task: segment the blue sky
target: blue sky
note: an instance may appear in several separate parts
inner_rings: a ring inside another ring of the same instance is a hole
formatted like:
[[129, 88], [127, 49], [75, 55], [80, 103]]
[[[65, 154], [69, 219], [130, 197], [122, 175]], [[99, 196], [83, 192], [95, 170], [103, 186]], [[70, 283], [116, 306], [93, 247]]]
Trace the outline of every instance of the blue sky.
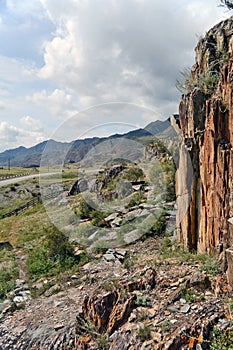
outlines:
[[196, 0], [24, 0], [0, 0], [0, 151], [22, 145], [28, 147], [44, 140], [55, 136], [61, 140], [98, 135], [102, 136], [114, 132], [122, 132], [135, 127], [144, 126], [155, 119], [164, 119], [178, 110], [180, 94], [174, 86], [180, 70], [193, 64], [195, 55], [194, 49], [199, 37], [221, 20], [229, 17], [230, 13], [226, 9], [218, 7], [220, 1], [210, 0], [201, 1]]

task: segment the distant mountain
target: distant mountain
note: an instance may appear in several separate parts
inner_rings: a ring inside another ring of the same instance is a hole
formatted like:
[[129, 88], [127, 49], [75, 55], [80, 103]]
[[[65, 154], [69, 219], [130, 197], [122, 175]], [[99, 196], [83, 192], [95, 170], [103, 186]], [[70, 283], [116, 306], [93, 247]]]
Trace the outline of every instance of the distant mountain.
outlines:
[[115, 134], [108, 137], [101, 138], [97, 137], [75, 140], [69, 143], [67, 142], [60, 142], [52, 140], [48, 140], [29, 148], [21, 146], [15, 149], [7, 150], [1, 153], [0, 154], [0, 166], [7, 166], [10, 159], [11, 166], [33, 167], [37, 167], [40, 165], [41, 157], [45, 149], [49, 156], [49, 162], [53, 162], [53, 164], [61, 164], [65, 158], [65, 162], [77, 162], [83, 159], [84, 157], [93, 147], [106, 140], [120, 138], [135, 139], [148, 136], [162, 134], [167, 129], [171, 128], [170, 120], [168, 119], [164, 121], [158, 120], [149, 124], [143, 129], [142, 128], [134, 130], [124, 134]]
[[171, 125], [170, 122], [170, 117], [168, 120], [162, 121], [158, 120], [150, 123], [143, 129], [149, 132], [149, 133], [154, 135], [158, 134], [162, 132], [166, 129]]

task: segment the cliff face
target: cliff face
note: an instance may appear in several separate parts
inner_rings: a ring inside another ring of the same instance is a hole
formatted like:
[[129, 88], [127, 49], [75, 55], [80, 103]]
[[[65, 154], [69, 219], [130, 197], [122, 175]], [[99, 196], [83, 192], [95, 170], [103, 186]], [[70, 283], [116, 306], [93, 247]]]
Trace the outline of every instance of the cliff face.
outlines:
[[[196, 48], [196, 62], [189, 75], [185, 73], [185, 78], [182, 84], [183, 92], [182, 100], [180, 104], [180, 126], [183, 142], [180, 152], [180, 163], [177, 175], [178, 212], [177, 218], [178, 234], [178, 240], [190, 249], [195, 249], [201, 253], [206, 252], [214, 254], [221, 254], [226, 269], [224, 255], [225, 250], [233, 245], [233, 225], [228, 222], [229, 218], [233, 217], [233, 17], [213, 27], [206, 35], [205, 38], [200, 40]], [[192, 185], [188, 186], [191, 178]]]

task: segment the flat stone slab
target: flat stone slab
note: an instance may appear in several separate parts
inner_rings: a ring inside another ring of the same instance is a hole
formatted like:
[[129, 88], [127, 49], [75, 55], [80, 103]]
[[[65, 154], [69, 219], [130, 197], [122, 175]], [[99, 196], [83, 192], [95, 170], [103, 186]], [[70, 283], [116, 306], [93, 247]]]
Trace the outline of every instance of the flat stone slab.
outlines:
[[134, 242], [141, 238], [142, 237], [142, 233], [137, 229], [136, 229], [132, 231], [128, 233], [127, 232], [124, 236], [124, 239], [125, 243], [129, 244]]
[[116, 219], [119, 214], [117, 213], [113, 213], [111, 214], [103, 220], [107, 221], [106, 222], [112, 221]]

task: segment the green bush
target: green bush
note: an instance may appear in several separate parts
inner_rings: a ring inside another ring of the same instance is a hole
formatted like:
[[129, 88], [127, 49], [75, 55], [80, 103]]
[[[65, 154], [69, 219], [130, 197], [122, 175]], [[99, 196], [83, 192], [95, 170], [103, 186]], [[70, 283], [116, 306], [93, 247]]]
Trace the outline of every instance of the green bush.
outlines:
[[215, 257], [210, 256], [206, 255], [206, 259], [205, 260], [200, 267], [201, 271], [205, 271], [207, 273], [211, 275], [217, 275], [219, 272], [219, 266], [217, 261]]
[[93, 210], [93, 208], [88, 204], [86, 200], [82, 197], [80, 201], [77, 209], [76, 210], [76, 214], [82, 219], [89, 219], [91, 215], [91, 213]]
[[220, 330], [214, 329], [212, 333], [212, 338], [210, 348], [213, 350], [233, 350], [233, 331], [232, 326], [231, 328], [224, 330]]
[[151, 327], [145, 323], [139, 327], [137, 334], [139, 338], [143, 341], [151, 339]]
[[144, 174], [141, 168], [134, 166], [129, 168], [125, 171], [124, 178], [128, 180], [129, 181], [135, 181], [133, 182], [137, 181], [145, 179], [144, 178]]
[[66, 235], [55, 228], [48, 231], [43, 243], [37, 243], [37, 247], [29, 253], [27, 261], [27, 269], [29, 273], [30, 277], [36, 279], [43, 275], [49, 275], [56, 274], [60, 272], [73, 267], [80, 259], [75, 256], [74, 251], [72, 244], [68, 241], [68, 237]]
[[51, 258], [49, 255], [49, 251], [43, 246], [41, 246], [32, 251], [29, 255], [26, 262], [27, 270], [31, 278], [36, 279], [40, 277], [41, 275], [45, 275], [48, 274], [51, 269], [55, 267], [55, 263]]
[[18, 273], [19, 273], [18, 269], [15, 265], [13, 262], [9, 264], [9, 266], [2, 267], [0, 271], [0, 300], [4, 299], [6, 297], [7, 293], [11, 291], [15, 286], [15, 281], [18, 277]]
[[108, 215], [103, 212], [97, 210], [93, 210], [90, 214], [91, 222], [94, 226], [103, 226], [105, 225], [104, 218]]
[[140, 191], [140, 192], [133, 193], [127, 206], [127, 208], [132, 208], [130, 207], [136, 206], [140, 204], [145, 201], [146, 197], [145, 199], [144, 193]]

